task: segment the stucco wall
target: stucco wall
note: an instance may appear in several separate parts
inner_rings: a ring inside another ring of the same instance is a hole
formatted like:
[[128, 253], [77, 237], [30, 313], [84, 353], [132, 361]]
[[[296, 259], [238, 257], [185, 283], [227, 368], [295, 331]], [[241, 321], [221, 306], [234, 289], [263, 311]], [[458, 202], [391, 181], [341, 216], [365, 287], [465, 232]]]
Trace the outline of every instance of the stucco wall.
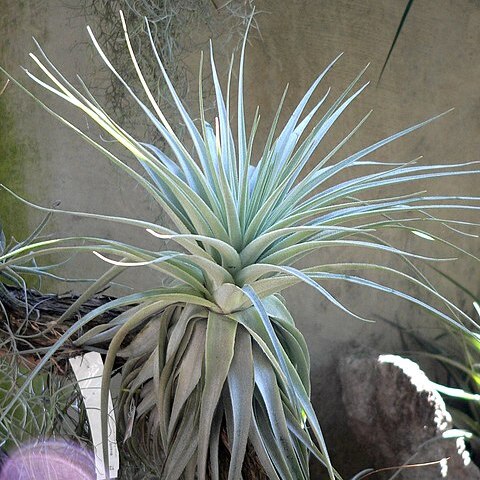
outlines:
[[[264, 138], [286, 83], [291, 83], [284, 113], [289, 112], [320, 71], [341, 51], [345, 54], [319, 90], [318, 97], [331, 85], [333, 99], [367, 63], [372, 62], [364, 78], [372, 82], [365, 94], [353, 104], [320, 150], [324, 152], [344, 135], [372, 108], [374, 114], [342, 151], [342, 156], [405, 127], [453, 107], [454, 111], [444, 118], [380, 151], [374, 158], [385, 161], [405, 161], [422, 155], [427, 163], [456, 163], [479, 160], [480, 109], [478, 80], [480, 75], [480, 4], [475, 0], [425, 0], [415, 2], [381, 82], [377, 84], [379, 74], [406, 2], [394, 0], [316, 0], [293, 1], [256, 0], [259, 32], [251, 36], [248, 52], [246, 74], [247, 112], [251, 119], [256, 106], [260, 104], [262, 119], [257, 138]], [[30, 199], [45, 205], [61, 200], [63, 208], [143, 217], [150, 220], [162, 218], [141, 192], [95, 152], [26, 97], [10, 86], [0, 100], [15, 126], [15, 140], [26, 148], [16, 164], [7, 168], [11, 175], [1, 181], [18, 189]], [[286, 297], [311, 349], [315, 403], [333, 453], [348, 474], [369, 464], [349, 441], [348, 427], [342, 422], [341, 393], [335, 378], [335, 367], [339, 357], [359, 345], [386, 351], [399, 350], [398, 334], [381, 320], [410, 321], [420, 327], [430, 325], [424, 314], [401, 302], [362, 290], [338, 285], [332, 291], [359, 312], [380, 319], [376, 324], [361, 323], [328, 305], [314, 291], [302, 286], [287, 291]], [[56, 0], [37, 2], [1, 0], [0, 5], [3, 14], [0, 62], [19, 78], [25, 78], [16, 66], [30, 64], [25, 58], [33, 46], [29, 38], [33, 33], [60, 67], [70, 76], [92, 72], [92, 51], [83, 43], [87, 40], [84, 17]], [[56, 217], [51, 229], [67, 233], [85, 233], [87, 228], [99, 235], [132, 240], [135, 233], [66, 217]], [[433, 193], [479, 195], [478, 179], [473, 177], [433, 182], [427, 187]], [[464, 259], [458, 264], [441, 266], [478, 292], [478, 266]], [[20, 205], [3, 220], [10, 232], [21, 236], [18, 218], [31, 228], [40, 215]], [[447, 256], [453, 252], [432, 251], [432, 246], [413, 236], [388, 237], [399, 247]], [[105, 266], [90, 258], [72, 262], [67, 271], [87, 276], [98, 274]], [[480, 253], [479, 240], [460, 236], [456, 241], [474, 253]], [[221, 65], [230, 46], [220, 40], [216, 42]], [[132, 272], [129, 281], [141, 286], [152, 279]], [[320, 262], [330, 255], [347, 259], [347, 252], [337, 250], [310, 260]], [[193, 55], [185, 60], [196, 66], [197, 56]], [[198, 31], [198, 39], [205, 39], [209, 32]], [[48, 100], [62, 111], [64, 106]], [[73, 115], [80, 124], [85, 120]], [[428, 185], [419, 185], [417, 190], [422, 190]]]
[[[480, 72], [480, 4], [474, 1], [415, 1], [380, 85], [378, 78], [406, 2], [391, 1], [345, 1], [257, 2], [259, 11], [270, 12], [259, 16], [262, 40], [255, 40], [249, 53], [249, 91], [253, 105], [261, 105], [263, 121], [259, 133], [264, 135], [277, 105], [279, 95], [286, 82], [290, 82], [288, 105], [291, 109], [319, 71], [340, 52], [345, 53], [325, 82], [326, 87], [332, 86], [333, 97], [345, 87], [367, 63], [371, 64], [364, 78], [372, 82], [363, 96], [350, 107], [327, 143], [337, 141], [371, 108], [373, 114], [344, 150], [343, 156], [405, 127], [453, 107], [454, 111], [442, 119], [378, 152], [374, 157], [379, 160], [396, 161], [411, 160], [422, 154], [426, 163], [451, 163], [478, 160], [480, 149], [480, 93], [478, 80]], [[335, 456], [350, 474], [369, 463], [355, 443], [349, 440], [348, 426], [342, 422], [341, 393], [335, 380], [335, 369], [339, 358], [357, 346], [385, 350], [401, 350], [396, 330], [388, 327], [381, 319], [406, 322], [421, 328], [423, 334], [429, 335], [431, 326], [425, 314], [403, 302], [360, 289], [340, 286], [333, 291], [349, 305], [378, 319], [377, 324], [366, 324], [347, 317], [302, 285], [285, 293], [312, 351], [315, 403]], [[417, 190], [428, 188], [430, 192], [479, 196], [479, 178], [472, 177], [419, 184]], [[440, 264], [442, 268], [478, 291], [478, 265], [464, 259], [460, 264]], [[399, 248], [413, 248], [419, 251], [449, 256], [451, 252], [426, 245], [411, 235], [399, 235], [391, 238]], [[478, 239], [454, 238], [477, 256], [480, 251]], [[328, 261], [329, 254], [347, 259], [349, 254], [333, 249], [323, 257], [317, 256], [312, 262]], [[460, 300], [454, 291], [450, 294]]]

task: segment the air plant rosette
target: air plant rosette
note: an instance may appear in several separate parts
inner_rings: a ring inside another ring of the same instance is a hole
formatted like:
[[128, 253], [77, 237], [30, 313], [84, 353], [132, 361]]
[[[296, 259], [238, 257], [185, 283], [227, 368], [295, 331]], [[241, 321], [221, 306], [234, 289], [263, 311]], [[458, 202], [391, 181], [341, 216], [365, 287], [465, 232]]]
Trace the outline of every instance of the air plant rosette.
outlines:
[[[421, 122], [338, 161], [338, 152], [368, 117], [363, 118], [355, 128], [323, 158], [315, 158], [316, 149], [344, 111], [367, 86], [357, 87], [363, 72], [327, 107], [328, 91], [311, 109], [304, 113], [314, 92], [338, 58], [333, 61], [314, 82], [281, 129], [279, 124], [284, 94], [258, 159], [253, 154], [259, 116], [257, 111], [247, 134], [243, 84], [246, 37], [241, 50], [235, 113], [231, 107], [232, 67], [228, 74], [227, 94], [223, 94], [211, 50], [210, 55], [218, 114], [211, 124], [205, 120], [200, 72], [199, 121], [194, 121], [177, 94], [152, 41], [152, 53], [189, 135], [190, 151], [159, 108], [137, 62], [121, 15], [127, 47], [141, 87], [139, 94], [115, 69], [88, 28], [98, 53], [168, 144], [168, 152], [135, 139], [109, 116], [82, 81], [78, 90], [64, 77], [39, 47], [39, 56], [30, 54], [43, 76], [26, 71], [30, 78], [95, 121], [113, 140], [125, 148], [144, 171], [143, 176], [107, 148], [56, 113], [16, 81], [31, 97], [138, 183], [171, 221], [172, 228], [139, 219], [43, 208], [16, 197], [35, 208], [137, 227], [141, 236], [147, 234], [176, 243], [178, 250], [152, 250], [114, 240], [87, 236], [51, 239], [35, 243], [3, 256], [3, 266], [64, 252], [94, 254], [112, 265], [55, 324], [61, 325], [78, 307], [127, 268], [147, 268], [173, 280], [169, 286], [152, 288], [111, 300], [74, 321], [33, 370], [30, 379], [73, 337], [75, 345], [86, 350], [108, 344], [102, 386], [103, 447], [107, 449], [107, 398], [115, 361], [124, 359], [118, 420], [128, 454], [153, 470], [163, 480], [221, 478], [219, 449], [227, 445], [229, 479], [250, 478], [244, 466], [245, 451], [253, 449], [266, 477], [272, 479], [309, 479], [309, 458], [311, 454], [324, 465], [331, 480], [341, 478], [332, 465], [320, 426], [310, 400], [310, 361], [307, 346], [280, 294], [287, 287], [304, 282], [347, 314], [366, 321], [342, 303], [328, 290], [332, 282], [345, 282], [406, 299], [468, 335], [478, 328], [473, 320], [436, 291], [413, 267], [428, 257], [401, 250], [382, 239], [382, 234], [394, 228], [455, 248], [453, 244], [428, 230], [431, 225], [444, 225], [457, 232], [457, 220], [437, 217], [438, 212], [478, 209], [478, 197], [418, 195], [378, 197], [380, 189], [437, 178], [479, 173], [474, 163], [452, 165], [376, 162], [367, 157], [392, 141], [419, 128], [438, 117]], [[374, 251], [404, 258], [405, 271], [381, 263], [341, 262], [299, 268], [297, 262], [314, 252], [326, 248], [347, 251]], [[371, 270], [408, 282], [433, 303], [368, 278]], [[105, 312], [118, 308], [125, 310], [109, 322], [88, 327]], [[353, 178], [325, 187], [343, 173], [356, 169]], [[236, 113], [236, 134], [230, 120]]]

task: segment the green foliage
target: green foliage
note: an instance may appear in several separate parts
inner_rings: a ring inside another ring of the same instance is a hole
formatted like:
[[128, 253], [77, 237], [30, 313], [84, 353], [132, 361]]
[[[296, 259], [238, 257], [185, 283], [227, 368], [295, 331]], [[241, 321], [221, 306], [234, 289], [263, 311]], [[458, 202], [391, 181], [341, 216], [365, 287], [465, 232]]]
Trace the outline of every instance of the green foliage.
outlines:
[[[47, 332], [34, 333], [27, 327], [36, 321], [27, 295], [27, 284], [40, 286], [43, 277], [65, 281], [69, 280], [56, 276], [52, 271], [57, 265], [49, 265], [39, 266], [33, 257], [18, 264], [0, 265], [0, 411], [10, 404], [0, 422], [0, 446], [7, 450], [22, 443], [41, 437], [62, 436], [90, 443], [85, 414], [78, 388], [69, 375], [60, 374], [53, 365], [46, 365], [39, 370], [39, 374], [30, 380], [29, 376], [37, 361], [36, 340], [45, 340]], [[39, 240], [41, 232], [49, 220], [50, 213], [27, 238], [20, 242], [12, 238], [8, 244], [2, 229], [0, 227], [0, 251], [2, 255], [14, 254], [17, 249], [26, 248]], [[19, 315], [22, 311], [26, 318], [20, 318], [14, 323], [10, 317], [10, 307]], [[11, 293], [12, 286], [22, 292], [21, 299]]]
[[[427, 359], [443, 366], [447, 374], [447, 384], [433, 383], [433, 387], [442, 395], [447, 404], [452, 416], [455, 426], [472, 434], [475, 451], [477, 456], [480, 442], [480, 342], [478, 338], [453, 329], [448, 328], [433, 341], [421, 337], [413, 331], [402, 330], [402, 334], [409, 345], [414, 341], [414, 345], [418, 345], [420, 351], [411, 353], [421, 361]], [[472, 289], [436, 268], [434, 268], [441, 277], [446, 280], [448, 285], [459, 290], [465, 300], [464, 310], [471, 313], [474, 318], [480, 318], [480, 296], [474, 292], [478, 290], [478, 286]]]
[[23, 387], [23, 391], [18, 395], [8, 414], [2, 420], [0, 424], [0, 446], [7, 451], [24, 443], [41, 438], [47, 438], [53, 435], [90, 443], [85, 414], [76, 385], [70, 378], [55, 373], [53, 368], [45, 368], [30, 382], [26, 381], [33, 365], [14, 355], [4, 355], [0, 360], [0, 409], [4, 408], [19, 391]]
[[[4, 262], [5, 258], [15, 257], [17, 251], [28, 251], [30, 245], [35, 244], [43, 237], [41, 235], [52, 214], [48, 213], [47, 215], [27, 237], [21, 241], [17, 241], [13, 236], [7, 243], [5, 233], [0, 222], [0, 306], [2, 301], [7, 301], [19, 305], [25, 308], [25, 313], [29, 311], [27, 291], [27, 287], [41, 289], [43, 278], [51, 279], [56, 281], [69, 282], [91, 283], [95, 281], [91, 279], [75, 279], [60, 277], [53, 272], [62, 264], [45, 263], [40, 266], [36, 260], [35, 256], [31, 255], [24, 257], [20, 262], [10, 261]], [[14, 296], [11, 296], [7, 286], [12, 286], [23, 290], [23, 302]], [[5, 316], [9, 316], [2, 305], [2, 312]]]
[[[49, 427], [44, 425], [44, 421], [52, 420], [44, 416], [44, 408], [42, 404], [38, 399], [44, 395], [47, 379], [45, 375], [38, 375], [28, 386], [10, 413], [9, 418], [4, 421], [0, 427], [0, 435], [2, 447], [10, 448], [15, 444], [19, 444], [27, 440], [41, 436]], [[28, 370], [24, 367], [13, 364], [2, 358], [0, 362], [0, 405], [5, 406], [15, 393], [14, 388], [23, 384], [28, 374]]]
[[[243, 70], [245, 42], [241, 53], [235, 113], [231, 106], [231, 70], [226, 95], [222, 91], [211, 51], [211, 63], [218, 111], [213, 126], [206, 122], [200, 83], [200, 121], [194, 121], [179, 98], [152, 43], [152, 51], [194, 148], [189, 151], [156, 102], [136, 60], [122, 16], [127, 45], [142, 91], [138, 94], [113, 67], [89, 29], [92, 40], [104, 62], [131, 95], [170, 147], [169, 155], [153, 146], [138, 141], [113, 121], [82, 83], [80, 91], [67, 81], [40, 49], [40, 56], [30, 55], [46, 77], [42, 79], [27, 71], [30, 78], [92, 119], [135, 159], [145, 176], [30, 94], [38, 102], [137, 182], [168, 216], [174, 228], [130, 218], [75, 212], [62, 212], [140, 228], [139, 232], [175, 242], [177, 250], [148, 249], [114, 240], [89, 237], [51, 239], [24, 246], [2, 256], [3, 269], [41, 256], [64, 252], [94, 254], [113, 266], [81, 296], [80, 302], [96, 293], [127, 268], [148, 268], [172, 279], [172, 285], [127, 295], [98, 308], [73, 323], [28, 377], [33, 378], [66, 340], [75, 335], [75, 344], [87, 348], [108, 342], [102, 389], [102, 418], [105, 450], [107, 446], [107, 395], [115, 359], [124, 357], [119, 420], [130, 455], [148, 465], [163, 479], [218, 477], [220, 438], [227, 438], [230, 459], [228, 479], [240, 479], [246, 447], [250, 443], [269, 479], [307, 479], [310, 453], [323, 463], [331, 479], [340, 478], [332, 466], [317, 417], [310, 402], [309, 355], [306, 345], [280, 295], [282, 290], [302, 281], [346, 313], [367, 321], [345, 305], [330, 292], [331, 282], [346, 282], [409, 300], [468, 336], [473, 334], [456, 316], [475, 326], [475, 322], [420, 278], [382, 263], [338, 262], [329, 254], [332, 263], [300, 268], [297, 262], [317, 250], [373, 251], [406, 259], [405, 266], [428, 258], [395, 247], [382, 238], [385, 232], [399, 229], [436, 243], [448, 243], [429, 230], [437, 224], [455, 225], [457, 221], [438, 217], [438, 211], [457, 213], [463, 209], [479, 209], [477, 197], [418, 195], [379, 197], [378, 190], [407, 183], [424, 182], [429, 179], [478, 173], [475, 164], [444, 165], [400, 164], [370, 160], [368, 156], [390, 142], [426, 124], [428, 120], [399, 132], [338, 161], [332, 159], [368, 116], [330, 152], [305, 171], [318, 146], [347, 107], [359, 96], [366, 86], [357, 87], [362, 73], [327, 107], [328, 93], [305, 114], [310, 98], [335, 61], [317, 78], [283, 127], [279, 128], [280, 106], [258, 162], [254, 165], [252, 152], [259, 119], [257, 112], [248, 133], [244, 112]], [[417, 297], [367, 278], [372, 269], [409, 282], [417, 289], [448, 308], [442, 310]], [[90, 322], [105, 311], [120, 306], [132, 307], [109, 323], [87, 329]], [[2, 419], [13, 408], [28, 381], [2, 412]], [[331, 185], [341, 173], [353, 172], [354, 176]], [[58, 322], [72, 316], [78, 301]], [[236, 113], [236, 134], [229, 119]], [[314, 120], [321, 107], [325, 112]]]

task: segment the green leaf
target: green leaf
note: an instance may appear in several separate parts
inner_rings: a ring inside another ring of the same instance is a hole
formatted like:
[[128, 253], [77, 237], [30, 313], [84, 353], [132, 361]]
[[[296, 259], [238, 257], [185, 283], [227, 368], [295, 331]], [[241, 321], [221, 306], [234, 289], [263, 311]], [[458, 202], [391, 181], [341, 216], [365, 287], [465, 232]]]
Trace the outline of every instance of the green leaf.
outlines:
[[250, 428], [253, 395], [254, 389], [253, 358], [251, 338], [247, 331], [241, 326], [237, 328], [234, 354], [228, 376], [228, 388], [230, 396], [233, 413], [234, 434], [232, 440], [231, 457], [228, 478], [230, 480], [241, 480], [242, 467], [247, 445]]
[[205, 352], [206, 324], [202, 322], [195, 325], [193, 332], [186, 351], [180, 364], [178, 370], [178, 376], [168, 428], [168, 436], [170, 438], [177, 421], [180, 413], [188, 398], [196, 387], [200, 380], [202, 371], [203, 359]]
[[292, 445], [292, 441], [287, 426], [279, 389], [277, 383], [276, 376], [270, 363], [258, 347], [254, 346], [253, 352], [254, 356], [254, 362], [255, 382], [258, 387], [264, 401], [266, 410], [268, 414], [268, 418], [278, 446], [280, 454], [293, 478], [298, 479], [303, 479], [307, 478], [301, 468]]
[[208, 319], [206, 337], [205, 356], [205, 384], [203, 389], [198, 433], [199, 441], [198, 450], [197, 473], [199, 480], [204, 480], [206, 473], [206, 466], [209, 441], [213, 417], [233, 359], [237, 323], [227, 317], [210, 311]]

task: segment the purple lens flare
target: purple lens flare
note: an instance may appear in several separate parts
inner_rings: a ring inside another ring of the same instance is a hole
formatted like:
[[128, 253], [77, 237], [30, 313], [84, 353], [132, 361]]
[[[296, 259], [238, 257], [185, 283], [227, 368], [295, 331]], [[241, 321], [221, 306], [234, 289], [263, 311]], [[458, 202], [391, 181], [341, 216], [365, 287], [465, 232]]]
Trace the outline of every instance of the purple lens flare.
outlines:
[[0, 473], [0, 480], [96, 480], [94, 457], [91, 453], [80, 446], [63, 441], [47, 440], [25, 445], [13, 452], [5, 462]]

